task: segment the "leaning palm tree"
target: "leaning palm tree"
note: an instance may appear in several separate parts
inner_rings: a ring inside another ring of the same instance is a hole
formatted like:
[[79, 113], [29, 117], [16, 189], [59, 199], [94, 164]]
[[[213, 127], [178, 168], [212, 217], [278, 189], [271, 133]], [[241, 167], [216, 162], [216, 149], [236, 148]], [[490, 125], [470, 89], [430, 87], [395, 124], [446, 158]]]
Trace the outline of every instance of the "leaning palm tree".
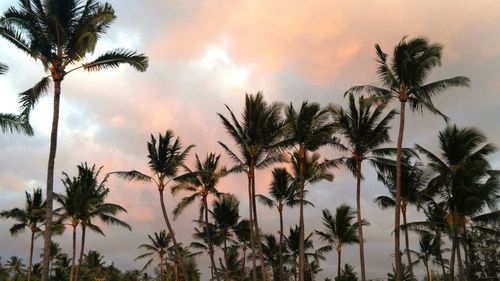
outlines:
[[[455, 255], [457, 255], [459, 270], [459, 275], [462, 281], [464, 274], [462, 265], [459, 240], [465, 229], [466, 222], [482, 213], [487, 206], [494, 210], [499, 199], [500, 180], [498, 171], [492, 171], [487, 157], [496, 151], [495, 146], [487, 142], [487, 138], [480, 132], [473, 128], [459, 128], [454, 124], [439, 132], [439, 138], [440, 152], [439, 156], [417, 144], [417, 149], [429, 159], [429, 166], [434, 174], [429, 182], [428, 191], [434, 191], [443, 201], [443, 205], [446, 212], [448, 228], [451, 233], [452, 242], [449, 279], [453, 281], [454, 275]], [[493, 212], [490, 216], [498, 216], [498, 212]]]
[[160, 233], [155, 232], [154, 236], [148, 235], [148, 238], [150, 243], [146, 244], [141, 244], [138, 248], [146, 251], [146, 253], [140, 255], [135, 258], [134, 261], [145, 258], [149, 258], [146, 263], [140, 271], [143, 271], [150, 266], [153, 262], [155, 258], [158, 258], [158, 264], [160, 275], [160, 280], [164, 280], [164, 260], [167, 249], [171, 246], [171, 238], [166, 232], [166, 230], [161, 230]]
[[357, 222], [360, 226], [357, 230], [360, 241], [359, 245], [361, 276], [362, 281], [366, 280], [364, 254], [364, 244], [361, 209], [361, 194], [362, 164], [365, 160], [378, 167], [387, 161], [380, 157], [388, 154], [392, 150], [380, 148], [390, 140], [389, 133], [389, 123], [396, 114], [395, 109], [384, 114], [385, 104], [375, 104], [361, 96], [356, 100], [354, 96], [350, 93], [349, 98], [349, 105], [347, 109], [337, 106], [331, 105], [330, 109], [334, 122], [334, 126], [342, 137], [344, 141], [336, 145], [340, 150], [350, 154], [342, 159], [346, 167], [351, 170], [356, 178], [356, 210]]
[[[263, 93], [259, 92], [255, 95], [245, 95], [245, 106], [242, 115], [242, 121], [238, 120], [232, 110], [226, 106], [231, 118], [226, 118], [222, 114], [218, 113], [228, 134], [231, 136], [238, 148], [240, 156], [229, 148], [225, 143], [219, 142], [228, 155], [235, 163], [235, 171], [240, 171], [246, 173], [248, 180], [249, 210], [249, 216], [251, 228], [252, 261], [253, 265], [253, 280], [256, 281], [257, 277], [255, 255], [257, 246], [259, 249], [259, 257], [262, 268], [264, 265], [264, 259], [263, 255], [258, 222], [255, 195], [255, 170], [261, 169], [265, 168], [274, 163], [283, 161], [282, 153], [277, 149], [277, 145], [282, 135], [283, 123], [281, 119], [281, 114], [282, 106], [277, 103], [269, 104], [264, 100]], [[267, 275], [264, 270], [264, 281], [267, 281]]]
[[[270, 198], [263, 195], [256, 195], [260, 202], [271, 208], [276, 208], [278, 212], [280, 224], [279, 233], [279, 245], [278, 249], [279, 253], [279, 280], [285, 281], [283, 261], [283, 242], [285, 236], [283, 232], [283, 213], [284, 207], [294, 207], [299, 205], [299, 195], [297, 191], [297, 185], [294, 184], [292, 177], [285, 168], [276, 168], [272, 170], [273, 179], [271, 184], [269, 187], [269, 194]], [[276, 276], [273, 277], [277, 280]]]
[[195, 165], [196, 169], [194, 171], [186, 167], [186, 174], [177, 178], [178, 184], [171, 188], [174, 194], [179, 191], [187, 191], [192, 193], [190, 196], [184, 197], [174, 210], [173, 212], [175, 217], [179, 215], [184, 209], [197, 199], [201, 200], [200, 209], [200, 215], [199, 222], [203, 221], [205, 226], [206, 236], [209, 252], [211, 264], [211, 277], [219, 280], [217, 274], [215, 274], [216, 266], [214, 256], [213, 244], [210, 237], [208, 213], [209, 213], [207, 196], [212, 195], [219, 196], [217, 186], [220, 179], [228, 174], [227, 169], [219, 163], [220, 155], [216, 155], [215, 153], [209, 153], [203, 162], [199, 158], [197, 154], [195, 155], [196, 159]]
[[334, 247], [337, 253], [338, 259], [337, 272], [339, 277], [341, 270], [341, 258], [343, 246], [350, 244], [359, 243], [359, 237], [357, 233], [358, 224], [353, 223], [355, 213], [350, 206], [343, 204], [336, 208], [335, 216], [334, 217], [328, 209], [324, 209], [322, 212], [322, 216], [323, 231], [316, 230], [316, 234], [320, 237], [321, 240], [325, 241], [329, 244]]
[[384, 53], [378, 44], [375, 45], [378, 67], [377, 72], [380, 78], [382, 86], [367, 85], [351, 87], [346, 93], [358, 93], [365, 91], [384, 102], [395, 100], [400, 104], [400, 115], [396, 157], [396, 174], [397, 178], [396, 185], [395, 226], [394, 232], [395, 246], [394, 250], [395, 256], [396, 280], [402, 281], [402, 266], [400, 252], [400, 237], [401, 179], [401, 154], [403, 146], [403, 139], [405, 120], [406, 106], [408, 101], [412, 110], [422, 112], [426, 110], [434, 114], [440, 115], [446, 118], [433, 104], [432, 98], [447, 89], [452, 87], [469, 86], [470, 81], [467, 77], [459, 76], [425, 84], [430, 72], [441, 63], [442, 44], [430, 43], [426, 38], [420, 37], [407, 40], [405, 36], [394, 49], [393, 56], [388, 64], [387, 59], [388, 55]]
[[44, 220], [45, 208], [46, 203], [43, 199], [41, 188], [34, 188], [32, 194], [25, 192], [26, 201], [24, 209], [16, 208], [9, 210], [0, 212], [0, 218], [14, 219], [17, 223], [10, 228], [11, 235], [17, 235], [27, 228], [29, 228], [31, 232], [30, 247], [29, 253], [28, 274], [27, 280], [30, 281], [32, 276], [33, 255], [34, 243], [37, 233], [41, 232], [40, 227]]
[[160, 202], [162, 213], [164, 219], [170, 236], [181, 264], [181, 270], [185, 280], [189, 280], [184, 265], [183, 258], [173, 228], [171, 224], [166, 210], [164, 198], [164, 191], [168, 184], [177, 177], [179, 168], [183, 166], [186, 158], [189, 152], [195, 145], [190, 145], [183, 149], [179, 137], [175, 138], [172, 131], [168, 130], [163, 136], [160, 132], [158, 140], [151, 134], [151, 141], [147, 143], [148, 155], [149, 161], [148, 165], [153, 175], [150, 176], [136, 170], [128, 171], [124, 171], [112, 172], [129, 181], [137, 181], [150, 183], [154, 183], [159, 193]]
[[309, 103], [305, 100], [301, 106], [300, 110], [297, 112], [291, 103], [286, 109], [285, 134], [285, 140], [281, 143], [283, 145], [295, 148], [295, 152], [297, 167], [297, 171], [296, 178], [299, 195], [299, 252], [298, 256], [299, 262], [299, 281], [304, 281], [305, 256], [304, 253], [304, 234], [305, 230], [304, 217], [304, 197], [306, 180], [308, 152], [316, 151], [321, 147], [332, 142], [332, 135], [334, 131], [333, 125], [328, 119], [328, 109], [321, 109], [319, 104], [315, 103]]
[[100, 3], [96, 0], [19, 0], [19, 7], [12, 6], [5, 11], [0, 19], [0, 35], [29, 56], [41, 62], [48, 75], [43, 77], [34, 87], [20, 94], [21, 117], [27, 121], [31, 111], [37, 102], [48, 90], [53, 82], [54, 90], [53, 115], [47, 175], [47, 203], [46, 226], [44, 241], [44, 252], [42, 281], [46, 281], [48, 277], [48, 265], [51, 234], [54, 166], [55, 162], [61, 90], [62, 81], [68, 74], [76, 70], [81, 69], [92, 72], [110, 68], [115, 68], [122, 64], [127, 64], [139, 71], [145, 71], [148, 66], [148, 60], [146, 56], [130, 50], [120, 49], [109, 51], [88, 62], [83, 62], [86, 56], [93, 53], [98, 41], [107, 31], [110, 25], [116, 18], [114, 10], [109, 3]]

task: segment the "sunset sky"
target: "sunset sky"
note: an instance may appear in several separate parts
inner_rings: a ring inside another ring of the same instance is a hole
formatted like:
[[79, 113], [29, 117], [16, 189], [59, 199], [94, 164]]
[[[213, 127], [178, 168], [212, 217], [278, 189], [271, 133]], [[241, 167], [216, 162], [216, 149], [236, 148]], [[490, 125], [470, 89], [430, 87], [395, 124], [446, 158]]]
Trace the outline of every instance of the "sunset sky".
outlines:
[[[452, 89], [435, 99], [435, 104], [459, 126], [474, 126], [486, 134], [490, 142], [500, 146], [499, 114], [500, 105], [500, 1], [431, 1], [382, 0], [378, 1], [284, 1], [222, 1], [109, 0], [116, 10], [117, 20], [99, 43], [95, 55], [114, 48], [136, 49], [149, 56], [150, 66], [146, 73], [139, 73], [126, 66], [97, 73], [73, 72], [62, 82], [62, 99], [55, 178], [60, 179], [62, 171], [74, 176], [77, 164], [85, 161], [103, 167], [104, 172], [134, 169], [147, 172], [146, 143], [151, 135], [171, 129], [186, 144], [197, 144], [187, 164], [192, 167], [194, 152], [203, 157], [208, 152], [224, 153], [216, 141], [233, 146], [216, 113], [227, 114], [225, 103], [238, 114], [243, 110], [244, 94], [263, 91], [266, 100], [298, 105], [305, 100], [327, 105], [331, 103], [345, 105], [344, 93], [350, 86], [377, 82], [374, 44], [379, 43], [384, 51], [390, 53], [403, 36], [423, 36], [444, 45], [442, 65], [431, 74], [429, 81], [461, 75], [471, 78], [471, 88]], [[24, 191], [37, 187], [45, 188], [52, 106], [51, 95], [41, 101], [31, 117], [36, 133], [34, 137], [12, 134], [0, 134], [0, 211], [24, 205]], [[90, 233], [85, 248], [97, 250], [121, 269], [141, 269], [143, 262], [132, 262], [141, 252], [136, 247], [147, 240], [147, 234], [164, 229], [156, 189], [146, 184], [130, 183], [112, 176], [109, 182], [111, 193], [109, 200], [127, 208], [129, 213], [120, 217], [132, 225], [132, 232], [116, 227], [105, 227], [106, 238]], [[393, 242], [393, 210], [382, 211], [372, 203], [375, 197], [387, 192], [368, 165], [362, 188], [363, 216], [372, 224], [365, 228], [367, 279], [384, 277], [391, 269]], [[0, 61], [10, 66], [9, 72], [0, 77], [0, 112], [17, 112], [17, 93], [30, 87], [43, 76], [43, 66], [0, 38]], [[333, 183], [321, 183], [309, 187], [309, 199], [316, 207], [306, 209], [306, 232], [319, 228], [321, 209], [332, 209], [345, 202], [355, 207], [355, 180], [343, 169], [335, 171], [336, 177]], [[431, 115], [408, 114], [404, 145], [410, 146], [417, 143], [437, 153], [437, 133], [446, 126], [442, 119]], [[28, 232], [12, 238], [8, 231], [14, 221], [0, 220], [0, 255], [4, 261], [12, 255], [20, 255], [27, 264]], [[219, 190], [236, 194], [242, 199], [240, 214], [247, 217], [246, 176], [232, 174], [221, 182]], [[198, 207], [192, 206], [174, 222], [177, 237], [185, 244], [190, 243]], [[260, 207], [261, 227], [265, 233], [277, 234], [277, 213]], [[336, 274], [336, 259], [332, 253], [322, 265], [324, 269], [317, 280]], [[342, 261], [358, 267], [358, 246], [346, 246]], [[257, 172], [257, 192], [265, 193], [270, 182], [270, 170]], [[298, 222], [298, 208], [285, 211], [285, 227]], [[68, 231], [55, 239], [69, 254], [71, 238]], [[208, 258], [201, 257], [198, 265], [207, 281]], [[500, 152], [490, 157], [493, 168], [500, 168]], [[168, 195], [166, 204], [172, 209], [181, 198]], [[0, 6], [1, 13], [18, 1], [2, 0]], [[324, 149], [322, 155], [328, 159], [339, 155], [333, 149]], [[41, 238], [36, 242], [35, 261], [39, 256], [43, 243]], [[396, 136], [397, 123], [392, 121], [391, 136]], [[60, 193], [63, 184], [56, 180], [55, 191]], [[223, 154], [223, 162], [230, 167], [231, 161]], [[410, 220], [420, 217], [412, 210]], [[412, 243], [412, 249], [418, 249], [418, 243]], [[315, 247], [324, 245], [316, 241]]]

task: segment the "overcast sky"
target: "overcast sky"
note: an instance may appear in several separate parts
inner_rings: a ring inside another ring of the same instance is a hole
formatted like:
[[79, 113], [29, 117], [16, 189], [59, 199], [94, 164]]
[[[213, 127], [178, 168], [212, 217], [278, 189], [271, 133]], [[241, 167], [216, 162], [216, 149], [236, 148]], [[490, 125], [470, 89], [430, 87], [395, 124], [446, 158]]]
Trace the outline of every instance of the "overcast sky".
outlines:
[[[226, 114], [225, 103], [238, 114], [242, 110], [245, 93], [263, 92], [267, 100], [298, 104], [305, 99], [326, 105], [330, 103], [346, 105], [343, 94], [350, 86], [377, 82], [374, 44], [378, 43], [388, 53], [403, 36], [425, 36], [444, 45], [442, 65], [431, 74], [430, 81], [463, 74], [472, 80], [471, 88], [449, 90], [434, 102], [458, 126], [474, 126], [484, 132], [493, 144], [500, 144], [498, 121], [500, 109], [500, 1], [410, 1], [398, 0], [376, 1], [217, 1], [110, 0], [118, 18], [99, 43], [95, 55], [114, 48], [134, 49], [149, 55], [150, 67], [146, 73], [138, 73], [127, 67], [95, 73], [73, 72], [62, 83], [62, 99], [55, 178], [60, 178], [62, 171], [74, 176], [77, 164], [85, 161], [104, 166], [104, 172], [133, 169], [147, 172], [146, 143], [151, 135], [170, 129], [186, 144], [197, 144], [193, 152], [203, 156], [212, 151], [222, 153], [217, 140], [232, 145], [216, 113]], [[11, 134], [0, 134], [0, 210], [24, 205], [24, 190], [45, 186], [51, 118], [51, 94], [40, 102], [31, 118], [37, 135], [33, 137]], [[108, 185], [112, 191], [108, 200], [123, 205], [129, 212], [121, 217], [133, 226], [132, 232], [114, 227], [105, 228], [106, 237], [88, 234], [87, 249], [96, 249], [122, 269], [140, 269], [144, 264], [132, 261], [139, 253], [137, 246], [146, 241], [146, 235], [164, 228], [156, 190], [147, 184], [127, 183], [117, 178], [111, 178]], [[384, 277], [391, 268], [393, 210], [383, 211], [372, 204], [374, 198], [386, 192], [367, 164], [362, 190], [363, 216], [372, 223], [365, 229], [367, 278]], [[0, 61], [10, 66], [9, 73], [0, 76], [0, 112], [16, 112], [18, 93], [30, 87], [44, 75], [42, 66], [5, 41], [0, 39]], [[321, 209], [332, 209], [344, 202], [355, 206], [354, 178], [343, 170], [336, 170], [334, 183], [321, 183], [310, 187], [309, 198], [317, 207], [306, 209], [306, 227], [308, 232], [320, 226]], [[418, 143], [436, 152], [437, 132], [446, 125], [440, 118], [408, 113], [405, 137], [406, 147]], [[0, 255], [4, 260], [13, 255], [19, 255], [27, 262], [29, 233], [11, 237], [8, 230], [14, 221], [2, 220], [0, 224]], [[240, 195], [242, 217], [247, 215], [246, 178], [242, 175], [233, 175], [221, 181], [220, 190]], [[178, 239], [185, 243], [190, 243], [198, 206], [192, 206], [173, 223]], [[262, 231], [277, 234], [277, 217], [275, 211], [259, 208]], [[324, 269], [318, 281], [335, 274], [336, 260], [332, 253], [322, 265]], [[258, 171], [257, 176], [257, 192], [265, 192], [270, 181], [270, 171]], [[358, 246], [346, 246], [343, 261], [358, 266]], [[285, 211], [286, 228], [298, 221], [298, 209]], [[54, 238], [70, 253], [70, 233]], [[201, 257], [198, 265], [207, 281], [208, 258]], [[168, 195], [167, 205], [171, 210], [181, 198]], [[491, 156], [493, 167], [500, 168], [500, 153]], [[18, 1], [1, 0], [0, 12]], [[35, 261], [39, 256], [42, 239], [36, 241]], [[333, 157], [337, 152], [326, 149], [323, 157]], [[62, 191], [61, 182], [56, 180], [55, 191]], [[392, 136], [396, 135], [397, 123], [392, 122]], [[223, 161], [228, 167], [232, 163], [223, 155]], [[412, 210], [411, 219], [419, 218]], [[412, 243], [412, 248], [417, 249], [418, 243]], [[187, 161], [192, 166], [193, 156]]]

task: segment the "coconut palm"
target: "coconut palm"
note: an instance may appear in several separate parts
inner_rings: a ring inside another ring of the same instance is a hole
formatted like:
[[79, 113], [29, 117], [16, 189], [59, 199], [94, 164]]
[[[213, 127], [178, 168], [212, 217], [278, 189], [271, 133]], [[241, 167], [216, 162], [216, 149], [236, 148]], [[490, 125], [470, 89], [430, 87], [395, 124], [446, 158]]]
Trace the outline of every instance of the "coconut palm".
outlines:
[[147, 143], [148, 155], [149, 161], [148, 166], [151, 171], [152, 175], [145, 174], [136, 170], [113, 172], [128, 181], [136, 181], [150, 183], [154, 183], [159, 193], [161, 209], [168, 231], [174, 246], [177, 250], [178, 259], [181, 264], [181, 270], [185, 280], [188, 280], [188, 278], [180, 248], [166, 210], [164, 198], [164, 191], [168, 184], [178, 176], [179, 169], [184, 166], [185, 160], [189, 152], [195, 145], [190, 145], [183, 149], [179, 137], [175, 138], [172, 130], [167, 130], [163, 136], [160, 132], [158, 139], [151, 135], [151, 141]]
[[224, 258], [224, 262], [227, 262], [228, 246], [227, 242], [234, 236], [234, 232], [239, 222], [240, 217], [239, 212], [239, 201], [234, 195], [226, 194], [221, 196], [213, 202], [212, 211], [212, 215], [217, 231], [218, 235], [222, 242], [221, 246], [223, 251]]
[[279, 245], [278, 249], [279, 253], [279, 273], [280, 277], [279, 280], [284, 281], [283, 252], [284, 229], [283, 226], [283, 213], [284, 207], [296, 207], [299, 203], [299, 195], [297, 191], [297, 185], [293, 183], [293, 180], [291, 176], [285, 168], [276, 168], [272, 170], [273, 179], [271, 184], [269, 187], [269, 197], [259, 194], [257, 197], [261, 203], [271, 208], [276, 208], [278, 212], [280, 224], [279, 233]]
[[[446, 212], [448, 227], [451, 233], [452, 242], [449, 279], [454, 280], [455, 253], [457, 255], [460, 279], [462, 279], [464, 275], [461, 259], [459, 240], [465, 229], [466, 222], [470, 219], [476, 217], [483, 212], [486, 206], [492, 209], [496, 208], [500, 187], [499, 175], [498, 171], [492, 171], [487, 157], [496, 151], [495, 147], [487, 142], [487, 138], [480, 132], [473, 128], [459, 128], [455, 125], [451, 125], [439, 132], [440, 157], [419, 145], [416, 145], [417, 149], [429, 159], [428, 165], [434, 174], [429, 183], [428, 190], [433, 191], [443, 200], [443, 205]], [[498, 217], [499, 212], [494, 212], [486, 216]]]
[[[283, 161], [282, 153], [276, 149], [279, 141], [282, 136], [283, 123], [280, 116], [282, 108], [280, 104], [275, 103], [269, 104], [265, 101], [262, 93], [260, 91], [255, 95], [246, 95], [244, 108], [241, 121], [238, 120], [232, 110], [226, 106], [231, 117], [227, 118], [218, 113], [226, 130], [237, 146], [239, 151], [239, 156], [234, 152], [225, 144], [219, 141], [219, 143], [230, 157], [235, 163], [235, 171], [240, 171], [246, 173], [248, 180], [249, 208], [249, 216], [251, 227], [251, 234], [253, 273], [253, 280], [256, 281], [256, 263], [255, 259], [256, 247], [259, 248], [259, 257], [262, 268], [264, 265], [264, 259], [263, 255], [259, 229], [255, 196], [255, 170], [261, 169], [265, 168], [274, 163]], [[264, 281], [267, 281], [267, 275], [264, 270]]]
[[430, 271], [429, 265], [432, 261], [432, 263], [439, 264], [439, 260], [436, 260], [435, 257], [436, 249], [441, 247], [441, 240], [439, 236], [435, 236], [429, 232], [421, 232], [419, 240], [419, 247], [420, 247], [419, 251], [410, 251], [417, 256], [417, 260], [414, 263], [416, 264], [421, 262], [424, 266], [426, 271], [426, 281], [432, 281], [432, 275]]
[[343, 246], [350, 244], [359, 243], [359, 237], [357, 233], [358, 224], [353, 223], [355, 212], [351, 207], [345, 204], [343, 204], [336, 208], [335, 216], [334, 217], [328, 209], [324, 209], [322, 212], [322, 217], [323, 231], [316, 230], [316, 233], [321, 240], [325, 241], [329, 244], [334, 247], [337, 253], [338, 259], [337, 272], [339, 277], [341, 270], [341, 258]]
[[[119, 212], [126, 212], [126, 209], [117, 204], [106, 202], [106, 198], [110, 191], [105, 185], [109, 176], [108, 174], [99, 182], [99, 178], [102, 167], [96, 170], [96, 166], [89, 167], [86, 162], [77, 166], [78, 170], [78, 176], [72, 178], [63, 172], [64, 177], [62, 181], [65, 188], [65, 194], [57, 194], [56, 199], [61, 206], [60, 208], [56, 209], [62, 220], [68, 220], [72, 228], [73, 241], [72, 256], [72, 271], [71, 280], [78, 280], [79, 269], [82, 263], [85, 243], [86, 228], [104, 236], [103, 230], [93, 221], [97, 218], [101, 221], [109, 225], [116, 225], [131, 229], [129, 225], [123, 221], [115, 217]], [[81, 241], [79, 261], [78, 267], [76, 267], [76, 230], [79, 225], [81, 226]]]
[[332, 104], [329, 108], [333, 118], [334, 126], [344, 140], [336, 146], [342, 151], [349, 154], [342, 159], [349, 170], [351, 170], [356, 178], [356, 212], [357, 222], [360, 226], [357, 230], [360, 241], [359, 245], [361, 276], [362, 281], [366, 280], [364, 256], [364, 243], [362, 223], [361, 204], [361, 194], [362, 164], [365, 160], [376, 166], [379, 166], [387, 161], [380, 157], [387, 155], [392, 150], [380, 148], [390, 141], [389, 132], [389, 123], [397, 113], [393, 110], [384, 114], [385, 104], [375, 104], [362, 96], [357, 99], [351, 94], [349, 96], [349, 105], [347, 109]]
[[141, 270], [142, 272], [151, 265], [156, 258], [158, 258], [158, 265], [160, 273], [160, 280], [164, 280], [164, 260], [167, 249], [171, 246], [171, 238], [166, 232], [166, 230], [161, 230], [158, 234], [156, 231], [153, 235], [155, 236], [147, 235], [150, 243], [146, 244], [142, 244], [137, 248], [141, 249], [145, 249], [146, 253], [140, 255], [135, 258], [134, 261], [145, 258], [149, 258], [146, 263]]
[[387, 61], [388, 55], [382, 51], [381, 47], [376, 43], [375, 47], [377, 56], [378, 73], [382, 86], [367, 85], [351, 87], [346, 93], [359, 93], [365, 91], [384, 102], [395, 100], [399, 102], [400, 114], [396, 159], [396, 174], [397, 178], [396, 185], [395, 226], [394, 234], [395, 244], [395, 256], [396, 280], [402, 281], [402, 268], [400, 252], [400, 232], [401, 184], [401, 159], [403, 143], [406, 107], [408, 101], [411, 110], [423, 112], [425, 110], [445, 117], [433, 104], [432, 98], [447, 89], [453, 87], [469, 86], [470, 81], [467, 77], [461, 76], [441, 80], [425, 84], [430, 72], [441, 64], [442, 45], [437, 43], [430, 43], [427, 38], [419, 37], [411, 39], [404, 37], [394, 49], [393, 56], [389, 63]]
[[251, 238], [251, 233], [250, 224], [249, 220], [245, 219], [243, 219], [239, 221], [234, 230], [235, 235], [236, 239], [236, 244], [240, 247], [242, 252], [241, 255], [241, 268], [240, 281], [245, 280], [244, 278], [246, 277], [245, 273], [246, 255]]
[[[410, 154], [406, 153], [402, 155], [401, 188], [401, 211], [403, 219], [403, 225], [407, 225], [407, 209], [409, 205], [415, 205], [419, 210], [428, 196], [423, 193], [428, 181], [428, 175], [424, 172], [422, 163], [413, 159]], [[378, 178], [388, 189], [391, 196], [380, 196], [375, 199], [375, 203], [384, 209], [395, 206], [396, 188], [396, 167], [394, 162], [393, 165], [389, 165], [386, 169], [378, 171]], [[410, 271], [412, 271], [412, 263], [409, 246], [409, 240], [408, 229], [404, 227], [405, 243], [405, 248]]]
[[83, 264], [86, 272], [82, 274], [86, 281], [87, 280], [94, 280], [98, 281], [103, 280], [105, 279], [100, 277], [102, 276], [105, 268], [105, 264], [104, 257], [97, 251], [93, 250], [89, 250], [84, 256]]
[[19, 275], [24, 274], [25, 270], [25, 266], [21, 258], [20, 258], [16, 256], [11, 256], [8, 261], [7, 261], [5, 266], [7, 269], [9, 273], [9, 275], [12, 274], [12, 280], [18, 280], [15, 278]]
[[304, 268], [305, 263], [304, 248], [304, 243], [305, 239], [304, 234], [305, 230], [304, 219], [304, 196], [306, 181], [306, 168], [308, 156], [308, 152], [312, 152], [317, 150], [324, 145], [332, 143], [332, 135], [334, 131], [333, 125], [329, 120], [328, 109], [321, 109], [320, 105], [316, 103], [311, 103], [304, 101], [301, 106], [298, 113], [291, 103], [285, 110], [286, 115], [285, 126], [285, 139], [281, 144], [287, 146], [294, 147], [294, 156], [296, 159], [297, 168], [296, 179], [299, 195], [299, 233], [300, 237], [299, 242], [299, 281], [304, 281]]
[[81, 69], [91, 72], [117, 67], [122, 64], [127, 64], [139, 71], [145, 71], [148, 66], [148, 60], [146, 56], [133, 51], [122, 49], [117, 49], [106, 52], [91, 61], [84, 62], [87, 55], [93, 53], [98, 41], [107, 31], [110, 25], [116, 18], [114, 10], [109, 3], [100, 3], [96, 0], [86, 0], [82, 1], [70, 0], [19, 0], [19, 7], [12, 6], [8, 8], [0, 19], [0, 35], [29, 56], [41, 62], [48, 75], [43, 77], [34, 87], [20, 94], [21, 117], [28, 120], [31, 111], [37, 102], [49, 89], [52, 83], [54, 91], [53, 116], [47, 175], [47, 208], [42, 281], [46, 281], [48, 277], [48, 265], [51, 234], [54, 166], [56, 151], [60, 101], [62, 81], [67, 75], [76, 70]]
[[32, 276], [33, 252], [35, 238], [37, 233], [41, 232], [40, 227], [44, 220], [45, 208], [46, 203], [43, 199], [41, 188], [34, 188], [32, 193], [25, 192], [25, 207], [22, 209], [18, 208], [14, 208], [10, 210], [0, 212], [0, 217], [15, 220], [16, 222], [10, 229], [11, 235], [17, 235], [24, 231], [26, 228], [30, 229], [31, 233], [28, 269], [28, 275], [27, 280], [30, 281]]
[[[183, 210], [193, 202], [198, 199], [200, 200], [200, 217], [199, 221], [204, 221], [205, 226], [209, 226], [208, 214], [209, 212], [207, 196], [212, 195], [219, 196], [217, 185], [220, 179], [228, 174], [227, 169], [219, 163], [220, 155], [216, 155], [215, 153], [209, 153], [203, 162], [199, 158], [197, 154], [195, 156], [196, 158], [194, 171], [186, 167], [186, 174], [177, 178], [179, 183], [172, 188], [172, 192], [175, 194], [179, 191], [187, 191], [192, 193], [190, 196], [184, 197], [174, 210], [173, 212], [175, 217], [179, 215]], [[214, 257], [213, 244], [210, 236], [209, 227], [205, 227], [207, 241], [211, 264], [211, 275], [213, 279], [216, 267]], [[219, 279], [215, 273], [215, 277], [218, 281]]]
[[[294, 276], [294, 280], [297, 280], [298, 276], [297, 268], [298, 266], [298, 260], [300, 253], [300, 247], [299, 249], [300, 243], [299, 241], [300, 237], [300, 230], [298, 225], [295, 225], [295, 227], [290, 227], [289, 234], [286, 238], [285, 243], [287, 249], [285, 257], [292, 265], [292, 272]], [[305, 256], [314, 256], [314, 252], [309, 252], [314, 248], [312, 238], [313, 233], [309, 233], [306, 238], [304, 242]]]
[[220, 275], [222, 276], [222, 280], [227, 281], [235, 281], [240, 280], [242, 272], [241, 265], [239, 259], [238, 246], [232, 245], [228, 250], [226, 259], [224, 262], [219, 258], [220, 268]]

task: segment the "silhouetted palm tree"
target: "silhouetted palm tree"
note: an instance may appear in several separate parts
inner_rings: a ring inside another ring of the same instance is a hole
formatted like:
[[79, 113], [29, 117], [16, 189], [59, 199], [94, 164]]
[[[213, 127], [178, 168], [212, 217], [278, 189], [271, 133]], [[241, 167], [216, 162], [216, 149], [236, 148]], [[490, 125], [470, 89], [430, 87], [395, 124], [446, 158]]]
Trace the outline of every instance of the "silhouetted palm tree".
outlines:
[[30, 281], [32, 276], [33, 251], [35, 238], [36, 233], [43, 231], [39, 228], [44, 221], [45, 207], [46, 202], [43, 199], [41, 188], [34, 188], [32, 194], [25, 192], [26, 201], [24, 209], [16, 208], [6, 211], [0, 212], [0, 218], [6, 218], [15, 220], [17, 223], [10, 228], [11, 235], [17, 235], [22, 232], [27, 228], [29, 228], [31, 232], [30, 247], [29, 254], [28, 275], [27, 280]]
[[[259, 248], [259, 256], [262, 268], [264, 265], [264, 259], [263, 255], [259, 229], [255, 196], [255, 170], [265, 168], [274, 163], [283, 161], [282, 153], [277, 149], [277, 145], [282, 135], [283, 123], [280, 116], [282, 108], [280, 104], [275, 103], [269, 104], [265, 101], [262, 93], [260, 91], [255, 95], [246, 95], [244, 108], [241, 121], [238, 120], [231, 109], [226, 106], [230, 115], [229, 119], [218, 113], [228, 134], [231, 136], [238, 148], [240, 156], [229, 148], [225, 143], [219, 142], [229, 156], [236, 164], [235, 171], [240, 171], [246, 173], [248, 178], [249, 210], [249, 216], [251, 228], [252, 259], [253, 265], [253, 280], [256, 281], [256, 276], [255, 253], [257, 252], [255, 247]], [[264, 281], [267, 281], [267, 274], [263, 271]]]
[[179, 138], [174, 138], [173, 131], [167, 130], [165, 135], [159, 134], [158, 140], [151, 134], [151, 141], [147, 143], [148, 155], [149, 161], [148, 165], [152, 175], [147, 175], [136, 170], [114, 172], [120, 177], [130, 181], [137, 181], [150, 183], [154, 183], [159, 193], [161, 209], [170, 236], [174, 246], [177, 250], [178, 259], [181, 264], [181, 270], [185, 280], [188, 280], [188, 277], [179, 246], [173, 229], [166, 210], [164, 198], [164, 191], [168, 184], [178, 176], [179, 169], [184, 166], [184, 162], [189, 152], [195, 145], [190, 145], [183, 149]]
[[20, 258], [16, 256], [11, 256], [7, 262], [5, 267], [6, 267], [9, 273], [9, 275], [12, 274], [12, 280], [17, 280], [17, 278], [16, 277], [21, 274], [24, 274], [25, 270], [25, 266], [21, 258]]
[[149, 258], [146, 263], [140, 271], [143, 271], [150, 266], [157, 256], [158, 260], [158, 266], [160, 273], [160, 280], [164, 280], [164, 259], [168, 248], [171, 247], [171, 237], [167, 234], [165, 230], [161, 230], [160, 233], [155, 232], [154, 237], [148, 234], [149, 242], [151, 243], [146, 244], [142, 244], [137, 248], [143, 249], [147, 252], [136, 257], [134, 261], [140, 259]]
[[459, 76], [424, 84], [433, 69], [441, 64], [441, 54], [443, 46], [436, 43], [430, 43], [426, 38], [420, 37], [407, 40], [405, 36], [394, 49], [391, 61], [387, 62], [388, 55], [384, 53], [378, 44], [375, 45], [378, 68], [377, 73], [380, 79], [381, 87], [370, 85], [351, 87], [346, 93], [357, 93], [365, 91], [380, 99], [383, 103], [394, 100], [400, 104], [400, 119], [397, 146], [396, 183], [395, 228], [395, 250], [396, 280], [402, 281], [402, 266], [400, 252], [400, 227], [401, 187], [401, 158], [405, 120], [406, 106], [408, 101], [412, 110], [421, 112], [425, 110], [445, 117], [433, 104], [432, 98], [447, 89], [453, 87], [469, 86], [470, 81], [467, 77]]

